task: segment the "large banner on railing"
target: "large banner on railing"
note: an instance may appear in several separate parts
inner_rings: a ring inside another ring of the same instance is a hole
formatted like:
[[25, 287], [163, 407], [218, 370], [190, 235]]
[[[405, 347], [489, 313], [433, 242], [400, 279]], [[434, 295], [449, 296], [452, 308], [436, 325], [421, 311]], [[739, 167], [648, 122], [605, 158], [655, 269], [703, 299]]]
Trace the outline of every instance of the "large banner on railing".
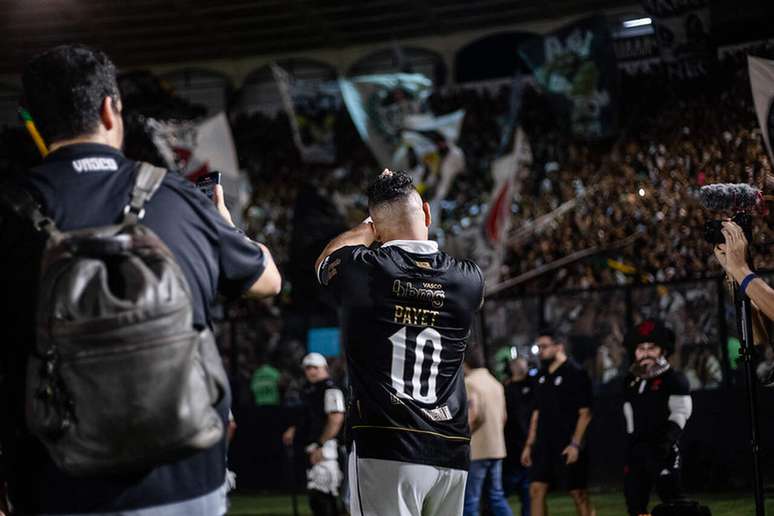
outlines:
[[532, 69], [535, 80], [550, 98], [555, 110], [573, 135], [586, 139], [596, 139], [608, 137], [617, 131], [618, 119], [619, 87], [617, 62], [607, 21], [604, 16], [594, 16], [579, 20], [542, 37], [527, 42], [520, 47], [520, 53]]
[[713, 46], [709, 35], [710, 27], [710, 19], [709, 0], [641, 0], [645, 10], [652, 18], [661, 55], [670, 76], [678, 78], [689, 78], [702, 77], [707, 74], [707, 67], [713, 56]]
[[289, 119], [295, 145], [304, 161], [310, 163], [333, 163], [336, 158], [335, 133], [334, 128], [336, 113], [342, 101], [338, 85], [334, 82], [299, 80], [277, 65], [272, 63], [271, 68], [281, 96], [283, 107]]

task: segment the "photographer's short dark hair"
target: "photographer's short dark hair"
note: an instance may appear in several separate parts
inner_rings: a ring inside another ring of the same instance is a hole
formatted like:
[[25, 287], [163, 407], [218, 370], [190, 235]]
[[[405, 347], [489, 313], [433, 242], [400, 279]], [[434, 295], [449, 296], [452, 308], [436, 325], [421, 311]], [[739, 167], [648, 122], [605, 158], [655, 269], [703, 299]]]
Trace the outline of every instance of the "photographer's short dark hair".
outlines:
[[416, 191], [411, 177], [404, 172], [397, 171], [390, 174], [380, 174], [367, 188], [368, 207], [373, 208], [382, 204], [393, 202], [407, 198], [411, 193]]
[[68, 139], [92, 133], [97, 130], [100, 119], [100, 111], [104, 97], [113, 97], [114, 110], [119, 97], [115, 66], [105, 53], [80, 45], [62, 45], [46, 51], [34, 57], [26, 66], [22, 78], [24, 90], [24, 104], [31, 114], [39, 131], [46, 142]]

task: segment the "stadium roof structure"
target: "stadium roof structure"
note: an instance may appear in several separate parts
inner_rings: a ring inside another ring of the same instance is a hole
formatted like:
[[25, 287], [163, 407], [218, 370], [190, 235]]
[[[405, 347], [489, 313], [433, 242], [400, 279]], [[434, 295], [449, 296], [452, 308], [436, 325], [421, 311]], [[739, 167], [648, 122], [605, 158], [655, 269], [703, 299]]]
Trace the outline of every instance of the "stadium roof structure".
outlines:
[[423, 36], [432, 36], [543, 19], [568, 17], [621, 6], [621, 0], [218, 0], [0, 0], [0, 73], [17, 73], [32, 54], [57, 44], [79, 42], [104, 49], [122, 66], [191, 61], [271, 54], [381, 42]]

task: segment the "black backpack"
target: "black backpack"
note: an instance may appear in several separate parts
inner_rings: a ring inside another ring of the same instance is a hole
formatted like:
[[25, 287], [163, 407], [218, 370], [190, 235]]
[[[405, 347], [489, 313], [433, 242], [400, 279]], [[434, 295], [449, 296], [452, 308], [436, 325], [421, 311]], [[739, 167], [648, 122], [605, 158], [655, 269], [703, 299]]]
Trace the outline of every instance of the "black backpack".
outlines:
[[654, 507], [651, 512], [651, 516], [711, 516], [711, 513], [708, 507], [699, 504], [698, 502], [685, 500], [666, 502]]
[[137, 472], [212, 446], [222, 438], [225, 426], [214, 407], [222, 398], [227, 388], [227, 379], [210, 330], [197, 331], [194, 327], [190, 286], [167, 246], [148, 228], [141, 224], [145, 206], [162, 182], [166, 171], [144, 163], [138, 167], [134, 188], [120, 224], [61, 233], [28, 195], [3, 196], [16, 213], [27, 218], [48, 237], [41, 264], [36, 321], [36, 342], [28, 363], [26, 381], [26, 416], [28, 427], [45, 445], [58, 468], [77, 476], [109, 475]]

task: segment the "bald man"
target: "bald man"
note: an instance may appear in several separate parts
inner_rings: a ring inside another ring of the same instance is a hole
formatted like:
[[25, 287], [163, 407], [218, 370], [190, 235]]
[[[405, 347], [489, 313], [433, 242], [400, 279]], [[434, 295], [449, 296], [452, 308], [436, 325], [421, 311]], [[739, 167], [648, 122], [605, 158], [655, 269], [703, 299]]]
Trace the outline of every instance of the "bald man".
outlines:
[[348, 467], [353, 515], [450, 516], [462, 514], [469, 458], [469, 437], [467, 406], [462, 364], [471, 322], [483, 299], [483, 276], [476, 263], [456, 259], [438, 250], [437, 242], [427, 240], [431, 218], [429, 205], [422, 200], [406, 173], [385, 170], [367, 190], [370, 219], [334, 239], [325, 248], [316, 263], [319, 282], [332, 293], [340, 308], [342, 330], [353, 395], [349, 415], [354, 443]]

